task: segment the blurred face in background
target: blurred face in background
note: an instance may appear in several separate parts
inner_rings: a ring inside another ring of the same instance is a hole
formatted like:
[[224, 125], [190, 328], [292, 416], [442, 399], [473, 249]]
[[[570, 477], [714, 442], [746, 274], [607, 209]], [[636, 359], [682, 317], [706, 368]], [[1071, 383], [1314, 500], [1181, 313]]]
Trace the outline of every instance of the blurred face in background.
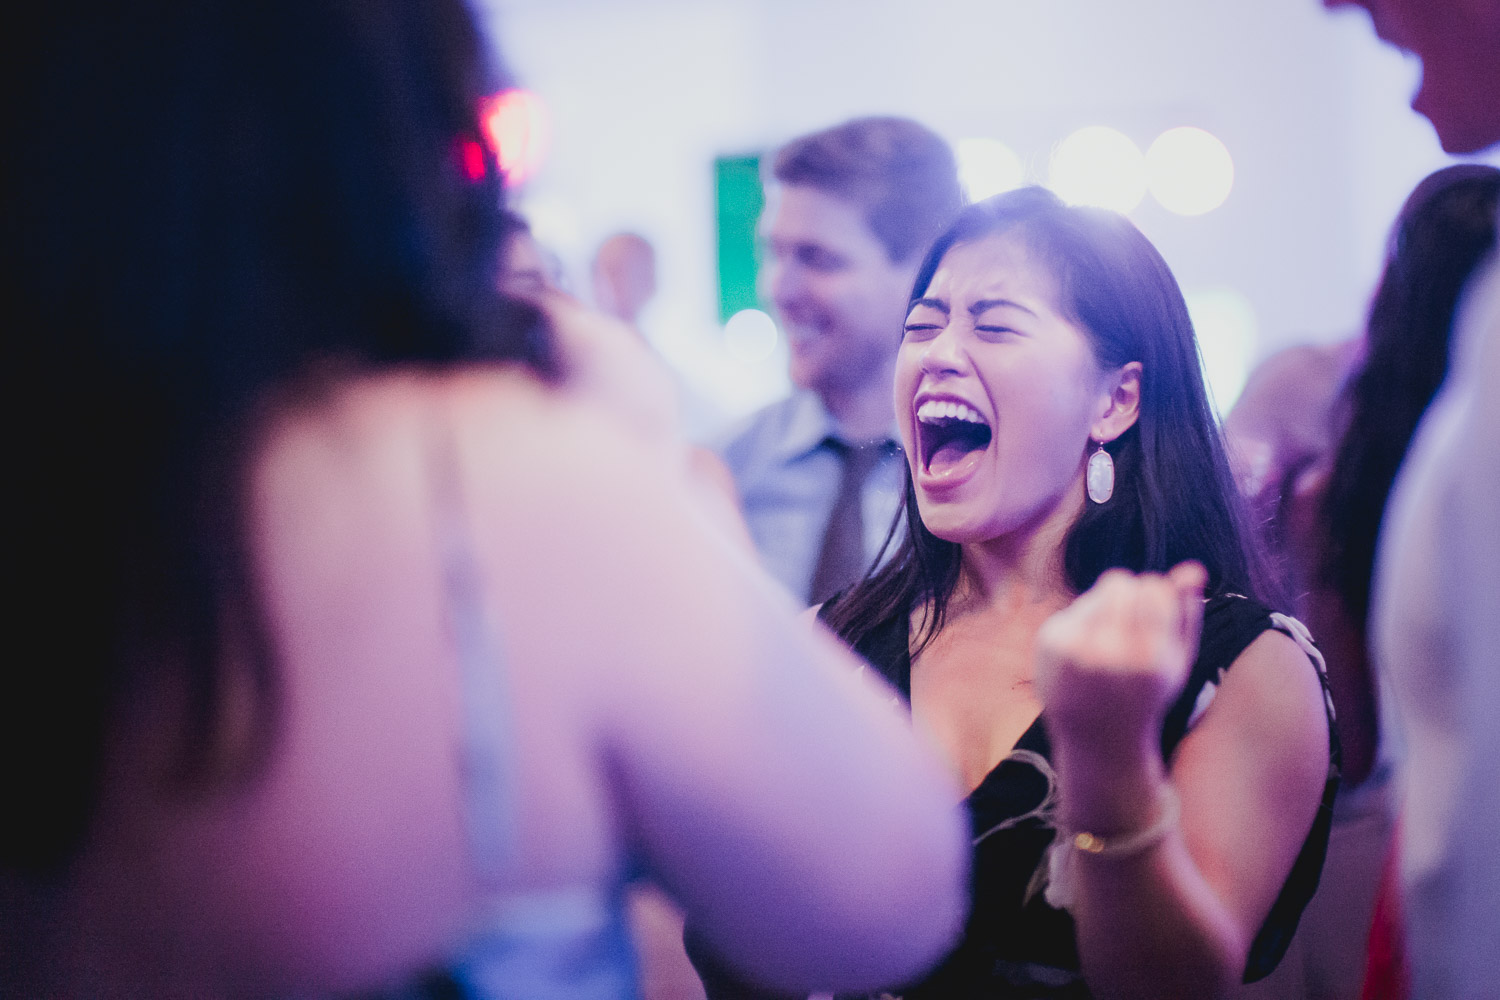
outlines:
[[1431, 121], [1445, 150], [1452, 153], [1476, 152], [1500, 142], [1500, 0], [1323, 0], [1328, 8], [1359, 6], [1369, 12], [1375, 32], [1384, 41], [1421, 58], [1422, 82], [1412, 101], [1412, 107]]
[[499, 282], [500, 292], [513, 298], [528, 299], [539, 295], [552, 284], [546, 259], [531, 233], [523, 229], [514, 229], [507, 238], [503, 254], [503, 264]]
[[767, 250], [762, 270], [763, 289], [776, 308], [790, 347], [790, 377], [797, 386], [825, 395], [876, 387], [883, 393], [900, 334], [907, 299], [919, 260], [894, 264], [855, 203], [804, 185], [782, 185], [771, 192], [761, 227]]

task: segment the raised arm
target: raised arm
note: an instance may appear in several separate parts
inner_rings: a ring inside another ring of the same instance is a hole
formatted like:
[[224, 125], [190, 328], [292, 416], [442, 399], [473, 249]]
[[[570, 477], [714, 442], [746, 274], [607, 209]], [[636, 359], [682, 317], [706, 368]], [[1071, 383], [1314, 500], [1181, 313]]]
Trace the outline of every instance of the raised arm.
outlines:
[[1091, 990], [1100, 998], [1218, 997], [1228, 994], [1241, 978], [1251, 943], [1289, 873], [1318, 808], [1328, 761], [1328, 734], [1317, 675], [1293, 640], [1272, 631], [1256, 639], [1233, 664], [1204, 717], [1178, 747], [1169, 771], [1159, 751], [1162, 719], [1186, 678], [1201, 627], [1202, 567], [1185, 563], [1166, 577], [1111, 573], [1042, 630], [1039, 671], [1062, 795], [1061, 833], [1081, 846], [1070, 853], [1072, 903], [1083, 969]]
[[[643, 446], [601, 414], [549, 403], [525, 425], [541, 429], [533, 441], [510, 444], [508, 464], [546, 488], [495, 483], [506, 497], [508, 521], [528, 524], [526, 531], [507, 530], [493, 560], [524, 567], [525, 590], [507, 595], [518, 670], [534, 649], [553, 672], [575, 671], [580, 679], [580, 701], [621, 835], [654, 877], [682, 905], [695, 929], [723, 957], [764, 984], [803, 991], [872, 989], [908, 978], [939, 958], [960, 928], [966, 907], [967, 840], [958, 790], [934, 752], [914, 735], [892, 692], [870, 679], [829, 635], [798, 620], [794, 606], [684, 485], [684, 467], [663, 449]], [[539, 599], [541, 594], [567, 594], [563, 607]]]
[[933, 752], [914, 736], [891, 691], [859, 674], [857, 664], [827, 633], [796, 620], [791, 606], [754, 567], [700, 530], [691, 517], [672, 517], [652, 582], [652, 604], [664, 609], [637, 646], [644, 661], [635, 696], [615, 719], [622, 791], [634, 834], [659, 880], [684, 906], [696, 932], [722, 956], [767, 985], [807, 990], [862, 989], [900, 982], [937, 959], [959, 930], [966, 906], [966, 841], [958, 791]]

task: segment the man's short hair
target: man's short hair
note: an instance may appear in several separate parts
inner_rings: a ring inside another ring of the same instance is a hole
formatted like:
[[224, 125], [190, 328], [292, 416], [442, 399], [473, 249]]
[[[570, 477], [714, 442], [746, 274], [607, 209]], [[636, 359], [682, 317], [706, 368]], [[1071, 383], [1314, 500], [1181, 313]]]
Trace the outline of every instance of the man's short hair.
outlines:
[[869, 117], [856, 119], [793, 140], [776, 153], [771, 174], [782, 184], [807, 186], [859, 205], [870, 229], [885, 247], [889, 260], [900, 263], [921, 254], [953, 219], [963, 203], [954, 155], [944, 139], [914, 120], [896, 117]]

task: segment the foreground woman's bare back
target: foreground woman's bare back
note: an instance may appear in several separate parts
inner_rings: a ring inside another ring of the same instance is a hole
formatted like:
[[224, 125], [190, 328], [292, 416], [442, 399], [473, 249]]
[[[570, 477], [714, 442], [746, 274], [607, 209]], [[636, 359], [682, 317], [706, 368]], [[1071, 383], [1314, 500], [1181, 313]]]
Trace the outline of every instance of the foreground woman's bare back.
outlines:
[[[726, 954], [787, 987], [872, 986], [909, 976], [940, 953], [962, 918], [964, 851], [955, 794], [939, 763], [831, 638], [810, 633], [692, 494], [678, 451], [619, 427], [607, 411], [507, 369], [450, 376], [399, 374], [338, 386], [272, 420], [249, 480], [249, 548], [280, 675], [280, 724], [261, 776], [188, 807], [155, 792], [167, 756], [164, 699], [135, 715], [121, 740], [95, 847], [85, 855], [93, 950], [128, 951], [122, 927], [149, 926], [156, 956], [186, 990], [287, 982], [354, 985], [439, 957], [460, 938], [481, 903], [538, 892], [616, 885], [632, 852]], [[510, 798], [486, 849], [497, 852], [487, 873], [474, 855], [474, 801], [458, 758], [467, 733], [461, 668], [464, 594], [477, 595], [478, 632], [493, 641], [502, 738], [499, 785]]]

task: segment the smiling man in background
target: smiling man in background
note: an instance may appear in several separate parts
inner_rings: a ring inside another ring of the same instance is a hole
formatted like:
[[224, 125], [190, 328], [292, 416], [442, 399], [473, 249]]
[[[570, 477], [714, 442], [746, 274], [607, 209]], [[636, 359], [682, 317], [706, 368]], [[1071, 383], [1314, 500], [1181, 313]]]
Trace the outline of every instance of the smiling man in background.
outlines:
[[770, 572], [799, 597], [816, 604], [850, 583], [873, 559], [899, 504], [902, 459], [895, 445], [892, 393], [893, 364], [907, 301], [921, 256], [963, 204], [954, 157], [946, 142], [925, 127], [902, 117], [860, 118], [792, 141], [775, 155], [762, 230], [767, 255], [761, 278], [789, 343], [792, 396], [757, 413], [722, 452], [739, 489], [751, 535]]

